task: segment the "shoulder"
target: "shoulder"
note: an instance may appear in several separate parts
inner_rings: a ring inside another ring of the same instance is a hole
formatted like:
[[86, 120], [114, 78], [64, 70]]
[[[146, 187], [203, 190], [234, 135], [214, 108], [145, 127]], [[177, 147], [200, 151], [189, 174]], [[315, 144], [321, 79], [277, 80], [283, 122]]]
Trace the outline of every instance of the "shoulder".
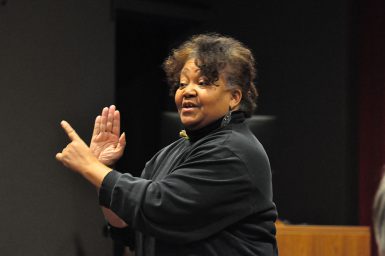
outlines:
[[263, 159], [268, 160], [267, 155], [263, 146], [259, 141], [249, 129], [245, 123], [241, 123], [239, 124], [235, 124], [230, 127], [231, 133], [228, 138], [226, 142], [226, 146], [241, 158], [249, 160], [248, 158], [253, 158], [258, 157]]
[[237, 156], [241, 161], [248, 162], [257, 157], [259, 160], [268, 161], [266, 153], [263, 147], [256, 137], [254, 136], [245, 123], [241, 123], [237, 124], [232, 124], [222, 129], [219, 129], [204, 137], [194, 143], [191, 148], [191, 154], [204, 154], [207, 156], [212, 156], [217, 155], [221, 157], [231, 154]]
[[243, 155], [244, 151], [250, 151], [254, 154], [261, 154], [266, 156], [265, 150], [262, 145], [259, 141], [253, 134], [245, 123], [239, 123], [237, 124], [232, 124], [222, 129], [220, 129], [206, 136], [195, 143], [195, 147], [200, 148], [209, 146], [221, 149], [230, 151], [238, 155]]
[[179, 139], [166, 146], [161, 149], [154, 155], [150, 161], [153, 160], [155, 160], [159, 158], [163, 158], [164, 156], [174, 152], [178, 152], [187, 146], [186, 139], [183, 138], [179, 138]]
[[201, 156], [201, 157], [213, 160], [227, 158], [237, 159], [238, 163], [243, 167], [239, 169], [243, 172], [247, 171], [249, 175], [253, 177], [253, 180], [262, 179], [269, 179], [271, 171], [268, 157], [262, 145], [249, 129], [245, 123], [239, 123], [237, 124], [233, 124], [223, 129], [221, 129], [205, 137], [197, 143], [191, 153]]
[[149, 161], [147, 161], [143, 170], [141, 177], [149, 179], [153, 174], [154, 169], [158, 169], [156, 168], [161, 164], [167, 163], [176, 159], [180, 156], [180, 152], [184, 151], [188, 145], [188, 144], [185, 139], [181, 138], [159, 150]]

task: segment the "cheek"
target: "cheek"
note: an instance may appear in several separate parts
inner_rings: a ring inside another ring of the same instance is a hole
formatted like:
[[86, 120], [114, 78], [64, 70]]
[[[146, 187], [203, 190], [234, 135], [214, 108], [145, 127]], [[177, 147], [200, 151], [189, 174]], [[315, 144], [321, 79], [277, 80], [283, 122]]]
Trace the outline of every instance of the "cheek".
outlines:
[[203, 99], [201, 100], [205, 102], [207, 106], [217, 106], [217, 107], [222, 105], [225, 104], [226, 100], [226, 95], [216, 94], [212, 95], [205, 95], [207, 96]]
[[175, 103], [178, 109], [181, 105], [182, 103], [182, 101], [181, 92], [180, 94], [177, 90], [174, 97]]
[[213, 97], [209, 99], [207, 99], [207, 105], [206, 103], [207, 109], [207, 111], [212, 112], [218, 114], [226, 113], [229, 109], [230, 103], [228, 95], [224, 94], [220, 95], [217, 95], [217, 97]]

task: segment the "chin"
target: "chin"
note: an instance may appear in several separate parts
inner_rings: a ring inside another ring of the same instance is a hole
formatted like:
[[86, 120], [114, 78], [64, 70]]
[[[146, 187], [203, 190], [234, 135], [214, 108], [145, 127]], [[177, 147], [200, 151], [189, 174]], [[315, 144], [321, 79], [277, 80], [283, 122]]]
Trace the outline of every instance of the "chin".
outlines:
[[199, 123], [197, 121], [193, 120], [192, 120], [189, 118], [181, 118], [181, 121], [183, 125], [186, 129], [193, 130], [197, 128], [195, 127], [197, 127]]
[[184, 127], [188, 129], [192, 129], [195, 125], [195, 123], [194, 122], [184, 121], [182, 119], [182, 123]]

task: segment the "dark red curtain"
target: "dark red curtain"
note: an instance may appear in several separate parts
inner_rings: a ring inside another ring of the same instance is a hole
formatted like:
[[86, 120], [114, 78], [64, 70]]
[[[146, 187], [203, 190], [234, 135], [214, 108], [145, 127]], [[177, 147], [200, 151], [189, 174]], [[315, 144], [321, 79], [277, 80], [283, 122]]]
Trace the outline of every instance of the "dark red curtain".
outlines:
[[[382, 174], [382, 168], [385, 163], [385, 0], [360, 0], [358, 22], [358, 43], [358, 62], [359, 107], [359, 189], [360, 225], [371, 225], [372, 208], [373, 198]], [[373, 248], [373, 252], [377, 249]]]

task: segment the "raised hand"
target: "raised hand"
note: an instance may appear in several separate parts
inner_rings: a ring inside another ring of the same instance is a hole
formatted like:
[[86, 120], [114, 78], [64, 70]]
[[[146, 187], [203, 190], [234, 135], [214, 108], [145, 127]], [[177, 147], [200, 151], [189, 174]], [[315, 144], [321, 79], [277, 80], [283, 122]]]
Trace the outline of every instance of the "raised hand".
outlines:
[[102, 114], [96, 118], [92, 137], [90, 145], [91, 152], [97, 157], [99, 161], [106, 165], [111, 166], [119, 160], [123, 154], [126, 143], [125, 135], [124, 133], [120, 135], [120, 113], [113, 104], [108, 108], [106, 107], [102, 109]]

